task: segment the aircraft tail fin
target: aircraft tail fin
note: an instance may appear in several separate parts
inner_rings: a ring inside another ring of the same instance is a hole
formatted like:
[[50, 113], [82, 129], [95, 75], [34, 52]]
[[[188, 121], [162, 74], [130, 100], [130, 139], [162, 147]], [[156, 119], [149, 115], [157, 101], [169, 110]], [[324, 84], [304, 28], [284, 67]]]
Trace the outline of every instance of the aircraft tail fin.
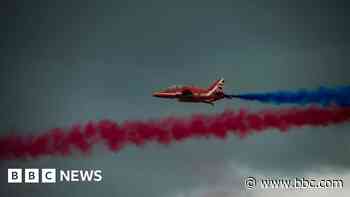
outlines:
[[217, 92], [222, 92], [224, 87], [224, 79], [222, 78], [220, 79], [215, 81], [209, 86], [208, 91], [212, 92], [216, 91]]

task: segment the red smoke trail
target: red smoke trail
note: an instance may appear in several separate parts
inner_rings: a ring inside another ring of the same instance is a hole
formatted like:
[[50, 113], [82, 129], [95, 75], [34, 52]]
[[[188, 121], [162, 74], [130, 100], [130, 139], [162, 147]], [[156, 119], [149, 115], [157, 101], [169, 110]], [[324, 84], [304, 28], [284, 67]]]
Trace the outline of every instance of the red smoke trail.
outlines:
[[79, 151], [85, 153], [89, 153], [94, 144], [101, 143], [105, 144], [111, 151], [117, 151], [127, 145], [135, 145], [139, 146], [151, 142], [157, 142], [161, 144], [168, 144], [182, 141], [187, 139], [205, 137], [205, 138], [214, 137], [222, 139], [226, 138], [230, 134], [234, 134], [243, 137], [254, 132], [260, 132], [267, 129], [277, 129], [284, 132], [290, 128], [294, 128], [306, 126], [326, 126], [332, 124], [342, 123], [350, 120], [350, 108], [343, 108], [334, 106], [327, 108], [321, 108], [312, 106], [307, 108], [295, 108], [275, 110], [267, 110], [256, 112], [251, 112], [244, 110], [235, 111], [231, 110], [227, 110], [222, 113], [211, 115], [205, 115], [199, 114], [186, 118], [171, 117], [157, 120], [143, 121], [126, 121], [121, 124], [108, 120], [104, 120], [97, 122], [89, 122], [84, 125], [76, 125], [67, 131], [62, 129], [56, 128], [36, 136], [25, 136], [11, 135], [0, 138], [0, 158], [5, 159], [28, 158], [49, 155], [68, 155], [75, 151]]

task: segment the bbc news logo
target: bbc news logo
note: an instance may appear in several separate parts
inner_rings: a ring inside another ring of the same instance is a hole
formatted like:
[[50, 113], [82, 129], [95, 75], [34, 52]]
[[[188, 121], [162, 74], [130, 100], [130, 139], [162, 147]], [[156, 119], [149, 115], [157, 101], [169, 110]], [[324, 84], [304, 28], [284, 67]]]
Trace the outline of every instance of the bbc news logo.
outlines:
[[23, 169], [17, 168], [8, 169], [8, 183], [45, 183], [68, 182], [98, 182], [102, 181], [102, 170], [58, 170], [50, 168], [44, 169], [29, 168]]

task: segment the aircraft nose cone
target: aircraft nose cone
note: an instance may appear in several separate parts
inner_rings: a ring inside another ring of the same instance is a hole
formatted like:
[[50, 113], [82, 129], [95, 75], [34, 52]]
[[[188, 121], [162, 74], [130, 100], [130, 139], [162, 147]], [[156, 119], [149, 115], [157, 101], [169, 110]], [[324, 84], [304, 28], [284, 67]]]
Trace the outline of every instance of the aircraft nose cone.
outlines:
[[151, 95], [155, 97], [160, 97], [162, 95], [158, 92], [155, 92]]

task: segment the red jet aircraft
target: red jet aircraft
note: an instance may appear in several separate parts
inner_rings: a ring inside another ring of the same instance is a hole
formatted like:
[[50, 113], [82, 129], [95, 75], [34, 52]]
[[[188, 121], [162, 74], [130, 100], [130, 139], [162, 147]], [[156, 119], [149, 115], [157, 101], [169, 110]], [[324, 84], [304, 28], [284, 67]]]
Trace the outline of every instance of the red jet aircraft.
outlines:
[[153, 93], [153, 96], [157, 97], [164, 98], [176, 99], [181, 102], [192, 102], [205, 103], [209, 104], [214, 105], [214, 102], [223, 98], [225, 98], [225, 95], [223, 91], [224, 83], [224, 79], [222, 78], [220, 79], [215, 81], [208, 87], [210, 88], [201, 88], [193, 86], [182, 86], [174, 85], [164, 90], [157, 92]]

